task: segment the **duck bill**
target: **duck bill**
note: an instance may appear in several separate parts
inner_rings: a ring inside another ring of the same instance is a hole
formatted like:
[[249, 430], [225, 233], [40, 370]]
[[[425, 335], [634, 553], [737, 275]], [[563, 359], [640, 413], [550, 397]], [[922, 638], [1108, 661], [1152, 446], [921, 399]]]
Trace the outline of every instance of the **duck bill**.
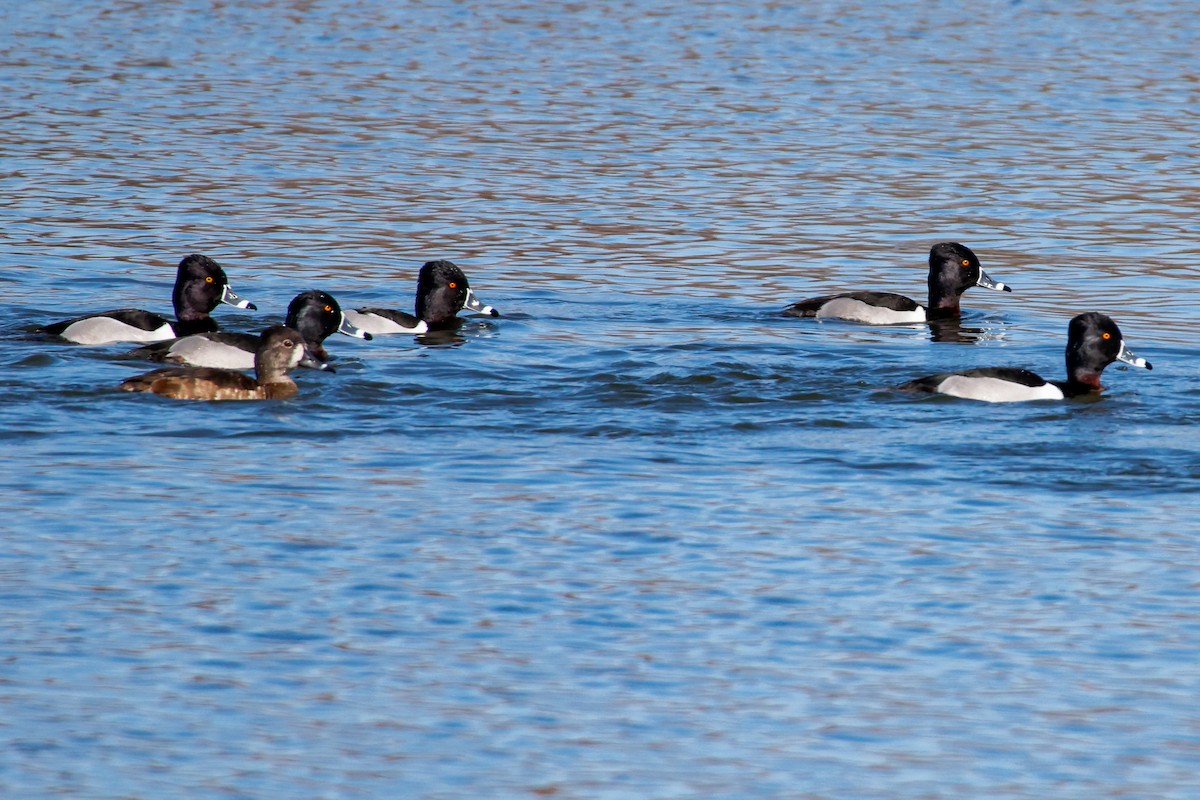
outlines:
[[239, 308], [253, 310], [257, 310], [257, 306], [251, 302], [241, 297], [234, 292], [228, 284], [224, 285], [220, 302], [232, 305]]
[[1152, 370], [1152, 365], [1143, 358], [1137, 357], [1125, 344], [1122, 340], [1116, 359], [1136, 367]]
[[993, 279], [983, 271], [981, 269], [976, 285], [981, 287], [999, 291], [1012, 292], [1011, 287], [1004, 283]]
[[473, 292], [470, 288], [468, 288], [464, 308], [475, 313], [496, 317], [500, 316], [499, 312], [492, 307], [484, 304]]
[[298, 366], [311, 369], [335, 372], [334, 368], [326, 361], [316, 356], [306, 347], [303, 355], [298, 363]]
[[337, 331], [338, 333], [366, 340], [371, 340], [374, 336], [350, 323], [343, 312]]

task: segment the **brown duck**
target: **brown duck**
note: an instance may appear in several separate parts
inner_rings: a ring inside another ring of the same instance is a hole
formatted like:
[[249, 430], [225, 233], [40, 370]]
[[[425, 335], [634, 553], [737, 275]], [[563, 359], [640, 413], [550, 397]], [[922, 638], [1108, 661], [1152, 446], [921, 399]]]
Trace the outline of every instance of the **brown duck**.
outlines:
[[206, 400], [242, 400], [287, 399], [297, 394], [297, 386], [287, 373], [296, 366], [332, 370], [329, 365], [312, 357], [306, 349], [304, 338], [294, 329], [281, 325], [267, 328], [261, 335], [255, 354], [256, 379], [238, 371], [220, 368], [190, 367], [159, 369], [123, 380], [119, 388], [126, 391], [147, 392], [177, 399]]

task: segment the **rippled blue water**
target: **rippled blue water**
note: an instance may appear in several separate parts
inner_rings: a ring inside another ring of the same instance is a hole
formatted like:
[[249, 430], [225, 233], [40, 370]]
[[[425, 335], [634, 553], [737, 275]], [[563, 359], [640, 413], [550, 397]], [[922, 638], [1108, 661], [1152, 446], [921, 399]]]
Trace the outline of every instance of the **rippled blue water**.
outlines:
[[[9, 7], [0, 40], [0, 286], [4, 290], [0, 582], [0, 793], [7, 797], [918, 797], [1195, 798], [1200, 791], [1200, 641], [1196, 347], [1196, 13], [1189, 2], [767, 3], [167, 2], [107, 4], [48, 1]], [[147, 365], [123, 358], [126, 347], [80, 348], [29, 335], [35, 324], [123, 305], [168, 311], [174, 264], [189, 251], [215, 256], [261, 313], [220, 309], [223, 327], [249, 330], [277, 320], [298, 290], [322, 287], [348, 305], [410, 306], [417, 267], [430, 258], [453, 258], [504, 317], [469, 320], [454, 342], [330, 339], [338, 374], [300, 373], [300, 397], [280, 404], [178, 403], [113, 390]], [[929, 372], [1008, 363], [1060, 378], [1067, 319], [1092, 308], [1111, 314], [1154, 372], [1110, 367], [1100, 401], [1001, 406], [899, 395], [887, 387]], [[963, 330], [946, 342], [919, 328], [879, 329], [779, 317], [786, 302], [846, 287], [922, 294], [928, 246], [961, 239], [1016, 293], [968, 292]]]

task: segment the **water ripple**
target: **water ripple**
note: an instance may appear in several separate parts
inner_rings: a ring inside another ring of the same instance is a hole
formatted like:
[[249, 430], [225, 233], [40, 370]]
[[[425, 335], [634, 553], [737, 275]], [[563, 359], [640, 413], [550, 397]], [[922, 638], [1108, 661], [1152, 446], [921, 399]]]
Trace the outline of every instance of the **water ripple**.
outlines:
[[[89, 795], [520, 797], [1194, 797], [1198, 686], [1193, 529], [1200, 407], [1192, 381], [1195, 262], [1194, 9], [1178, 0], [1093, 5], [908, 3], [474, 4], [452, 2], [210, 5], [184, 0], [104, 6], [54, 1], [8, 8], [0, 55], [3, 232], [3, 364], [0, 585], [7, 601], [0, 697], [10, 758], [0, 776], [4, 796]], [[174, 264], [196, 250], [216, 256], [261, 313], [219, 309], [222, 327], [250, 331], [277, 320], [299, 288], [326, 288], [345, 306], [410, 307], [419, 264], [451, 257], [504, 317], [467, 322], [453, 337], [330, 339], [338, 374], [299, 373], [300, 397], [275, 404], [180, 404], [116, 391], [120, 379], [144, 368], [117, 348], [82, 348], [41, 340], [35, 326], [90, 310], [130, 306], [168, 312]], [[891, 390], [919, 374], [1007, 363], [1062, 378], [1066, 320], [1093, 308], [1112, 314], [1154, 372], [1109, 368], [1102, 400], [994, 407]], [[879, 328], [781, 317], [787, 302], [842, 289], [871, 288], [922, 297], [928, 246], [945, 239], [965, 241], [1014, 295], [969, 291], [959, 326]]]

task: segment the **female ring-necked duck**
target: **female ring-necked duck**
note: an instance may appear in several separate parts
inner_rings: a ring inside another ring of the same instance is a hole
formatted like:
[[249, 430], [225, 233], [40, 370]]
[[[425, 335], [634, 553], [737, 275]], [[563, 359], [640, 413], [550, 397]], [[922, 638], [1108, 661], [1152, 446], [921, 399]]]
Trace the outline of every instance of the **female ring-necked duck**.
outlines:
[[494, 317], [500, 316], [498, 311], [482, 302], [475, 296], [463, 271], [455, 264], [446, 260], [425, 262], [419, 272], [415, 303], [415, 316], [402, 311], [371, 307], [346, 312], [347, 317], [357, 328], [376, 335], [402, 333], [419, 334], [437, 330], [453, 329], [462, 322], [455, 314], [463, 309]]
[[176, 399], [205, 400], [241, 400], [284, 399], [294, 396], [299, 390], [287, 372], [298, 365], [319, 369], [329, 369], [328, 365], [315, 360], [307, 351], [303, 337], [296, 330], [281, 325], [270, 327], [262, 333], [254, 358], [255, 379], [234, 370], [204, 367], [181, 367], [160, 369], [126, 379], [118, 387], [124, 391], [147, 392]]
[[974, 369], [925, 377], [900, 385], [901, 390], [942, 394], [991, 402], [1008, 402], [1043, 399], [1061, 400], [1102, 391], [1100, 376], [1106, 366], [1117, 360], [1150, 370], [1153, 366], [1144, 359], [1135, 356], [1126, 346], [1116, 323], [1106, 315], [1089, 311], [1070, 320], [1066, 350], [1067, 381], [1048, 381], [1029, 371], [1012, 367]]
[[[193, 366], [211, 367], [242, 370], [253, 368], [255, 355], [260, 339], [256, 334], [218, 331], [191, 335], [177, 339], [145, 346], [132, 351], [128, 356], [158, 361], [166, 361]], [[323, 344], [324, 339], [335, 333], [370, 340], [372, 336], [351, 324], [334, 298], [326, 292], [313, 289], [298, 294], [289, 305], [284, 325], [296, 330], [303, 336], [309, 352], [316, 359], [323, 362], [329, 359]]]
[[223, 268], [213, 259], [199, 254], [193, 254], [182, 259], [178, 267], [172, 298], [177, 321], [173, 323], [159, 315], [138, 309], [120, 309], [83, 316], [43, 326], [38, 331], [60, 336], [74, 343], [95, 345], [122, 342], [156, 342], [200, 332], [217, 331], [217, 325], [210, 314], [219, 303], [226, 303], [241, 308], [257, 310], [254, 304], [238, 296], [230, 287]]
[[916, 323], [960, 316], [960, 298], [969, 287], [979, 286], [1000, 291], [1012, 292], [1010, 287], [989, 277], [982, 269], [976, 254], [969, 248], [954, 241], [934, 244], [929, 254], [928, 307], [924, 307], [907, 297], [898, 294], [862, 291], [848, 292], [803, 300], [788, 306], [782, 313], [791, 316], [841, 319], [870, 324]]

